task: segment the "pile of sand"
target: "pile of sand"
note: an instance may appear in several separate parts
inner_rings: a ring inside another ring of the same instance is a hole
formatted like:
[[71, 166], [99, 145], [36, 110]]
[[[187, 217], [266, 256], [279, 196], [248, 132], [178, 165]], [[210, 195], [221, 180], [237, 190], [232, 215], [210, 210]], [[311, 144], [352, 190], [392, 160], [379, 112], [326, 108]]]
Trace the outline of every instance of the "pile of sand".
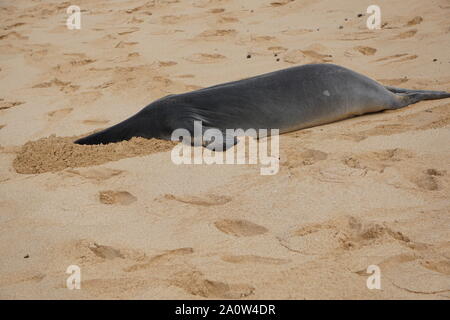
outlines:
[[58, 137], [53, 135], [34, 141], [30, 141], [23, 145], [13, 162], [13, 166], [16, 172], [23, 174], [30, 174], [60, 171], [67, 168], [82, 167], [97, 165], [130, 157], [141, 156], [170, 150], [176, 144], [175, 142], [155, 139], [133, 138], [131, 140], [104, 145], [79, 145], [72, 142], [78, 137]]
[[[367, 8], [374, 1], [204, 0], [128, 0], [111, 2], [107, 0], [80, 0], [81, 30], [69, 30], [64, 24], [70, 2], [17, 0], [0, 2], [0, 58], [0, 299], [399, 299], [450, 299], [450, 99], [425, 101], [401, 109], [361, 116], [280, 136], [280, 165], [277, 175], [260, 176], [264, 163], [241, 165], [175, 165], [166, 153], [151, 154], [172, 148], [172, 142], [139, 139], [108, 145], [84, 146], [74, 144], [70, 135], [103, 129], [137, 113], [141, 107], [165, 95], [181, 93], [313, 62], [331, 62], [351, 69], [389, 86], [450, 91], [449, 27], [450, 1], [379, 1], [382, 29], [369, 30]], [[75, 265], [81, 268], [81, 290], [67, 289], [68, 267]], [[367, 281], [380, 275], [381, 290], [367, 288]]]

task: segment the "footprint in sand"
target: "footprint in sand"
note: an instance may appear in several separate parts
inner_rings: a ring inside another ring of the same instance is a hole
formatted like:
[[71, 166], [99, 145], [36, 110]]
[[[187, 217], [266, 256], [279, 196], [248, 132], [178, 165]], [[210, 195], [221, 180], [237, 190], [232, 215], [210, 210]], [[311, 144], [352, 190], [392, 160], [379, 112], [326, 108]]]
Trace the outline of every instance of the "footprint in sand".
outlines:
[[431, 168], [432, 169], [426, 169], [424, 173], [431, 176], [444, 176], [446, 173], [446, 171], [442, 171]]
[[81, 86], [71, 84], [71, 82], [65, 82], [60, 80], [56, 78], [52, 80], [47, 82], [43, 82], [35, 85], [31, 88], [47, 88], [56, 87], [60, 89], [60, 91], [67, 93], [73, 92], [79, 89], [80, 87]]
[[401, 233], [393, 230], [385, 225], [376, 223], [366, 222], [358, 218], [350, 216], [345, 216], [321, 223], [306, 225], [296, 229], [284, 238], [279, 238], [280, 244], [289, 250], [295, 252], [310, 255], [316, 255], [327, 254], [331, 252], [339, 252], [336, 250], [351, 250], [374, 244], [380, 242], [385, 242], [398, 241], [406, 246], [411, 242], [410, 239]]
[[93, 243], [89, 245], [89, 249], [97, 256], [104, 259], [124, 258], [124, 255], [118, 250], [114, 248], [109, 246], [99, 245], [97, 243]]
[[[408, 292], [419, 294], [437, 294], [447, 292], [450, 284], [448, 275], [450, 275], [450, 264], [448, 260], [442, 259], [443, 253], [448, 251], [448, 244], [438, 245], [413, 243], [409, 242], [407, 246], [415, 251], [412, 253], [404, 253], [391, 256], [383, 260], [377, 264], [385, 274], [385, 279], [392, 282], [393, 285]], [[409, 274], [421, 274], [417, 281], [411, 281]], [[362, 276], [368, 277], [365, 269], [354, 272]]]
[[195, 85], [186, 85], [185, 88], [186, 90], [184, 91], [192, 91], [201, 89], [206, 88], [201, 86]]
[[88, 69], [89, 71], [98, 72], [103, 72], [112, 70], [115, 68], [108, 67], [104, 68], [100, 68], [92, 67]]
[[137, 199], [135, 196], [130, 193], [126, 191], [116, 191], [108, 190], [106, 191], [100, 191], [99, 194], [99, 201], [104, 204], [109, 204], [109, 205], [113, 204], [128, 205], [136, 201]]
[[377, 49], [371, 47], [363, 46], [356, 46], [358, 47], [353, 48], [364, 55], [374, 55], [376, 53]]
[[[149, 1], [142, 5], [135, 7], [131, 9], [127, 9], [126, 8], [125, 13], [130, 14], [135, 13], [139, 13], [143, 14], [152, 15], [152, 14], [149, 10], [153, 9], [155, 5], [155, 1]], [[159, 2], [161, 2], [160, 0]]]
[[220, 54], [213, 54], [201, 53], [197, 53], [185, 58], [184, 59], [191, 62], [204, 64], [213, 63], [219, 62], [224, 60], [226, 57]]
[[348, 168], [342, 166], [326, 167], [321, 168], [321, 167], [314, 168], [310, 171], [313, 178], [318, 180], [320, 182], [341, 184], [345, 184], [354, 177], [361, 177], [366, 175], [366, 170], [361, 170], [360, 172], [356, 172]]
[[95, 126], [104, 125], [110, 122], [109, 121], [109, 120], [92, 119], [85, 119], [87, 120], [83, 120], [82, 123], [88, 125], [93, 125]]
[[129, 42], [121, 41], [115, 45], [115, 48], [125, 48], [131, 46], [137, 45], [139, 43], [137, 42]]
[[378, 125], [372, 128], [358, 132], [358, 134], [362, 135], [363, 136], [370, 136], [389, 135], [396, 134], [404, 132], [410, 131], [412, 128], [411, 124], [405, 123], [403, 124], [388, 124]]
[[225, 12], [225, 9], [223, 8], [214, 8], [207, 11], [214, 14], [222, 13]]
[[26, 40], [29, 38], [26, 36], [22, 36], [20, 33], [13, 31], [2, 35], [0, 35], [0, 40], [6, 39], [10, 39], [13, 38], [19, 40]]
[[285, 264], [290, 262], [290, 260], [286, 259], [279, 259], [275, 258], [258, 256], [254, 255], [225, 255], [221, 257], [222, 260], [230, 263], [243, 264], [269, 264], [278, 265]]
[[239, 19], [235, 17], [231, 16], [223, 15], [219, 17], [217, 21], [219, 23], [225, 24], [228, 23], [232, 23], [239, 22]]
[[404, 83], [408, 82], [409, 79], [406, 76], [402, 78], [386, 79], [377, 79], [377, 81], [385, 85], [392, 86], [398, 86]]
[[191, 74], [184, 74], [180, 75], [176, 76], [176, 77], [181, 78], [195, 78], [195, 75]]
[[139, 57], [141, 55], [137, 52], [133, 52], [129, 53], [127, 57], [130, 58], [130, 59]]
[[394, 61], [387, 62], [387, 64], [403, 62], [416, 59], [417, 57], [418, 59], [418, 55], [410, 55], [406, 56], [400, 59], [398, 59]]
[[8, 30], [19, 27], [20, 26], [22, 26], [26, 24], [27, 23], [19, 22], [17, 23], [15, 23], [11, 25], [4, 27], [4, 30]]
[[121, 36], [124, 35], [130, 34], [136, 32], [140, 30], [140, 28], [137, 27], [133, 28], [123, 31], [116, 33]]
[[450, 124], [450, 107], [449, 109], [450, 104], [445, 104], [440, 106], [430, 109], [424, 111], [429, 115], [433, 115], [429, 120], [429, 122], [425, 122], [423, 113], [418, 115], [415, 120], [418, 125], [417, 129], [421, 130], [425, 130], [441, 128], [446, 127]]
[[250, 37], [250, 41], [254, 43], [263, 43], [263, 44], [267, 42], [276, 42], [277, 40], [277, 38], [273, 36], [262, 35], [256, 36], [257, 35], [253, 35]]
[[145, 279], [123, 278], [106, 278], [86, 279], [86, 276], [82, 281], [82, 287], [89, 295], [94, 297], [98, 297], [102, 299], [116, 299], [121, 297], [125, 297], [123, 293], [126, 293], [126, 296], [131, 296], [138, 295], [144, 291], [150, 286], [154, 285], [153, 281]]
[[48, 112], [47, 115], [48, 116], [50, 120], [55, 121], [59, 120], [63, 118], [69, 114], [73, 111], [73, 108], [65, 108], [61, 109]]
[[167, 16], [163, 16], [160, 18], [161, 24], [176, 24], [182, 22], [180, 21], [185, 21], [190, 17], [186, 15], [165, 15]]
[[286, 160], [281, 160], [281, 164], [291, 169], [296, 167], [308, 165], [312, 165], [317, 162], [325, 160], [328, 158], [328, 154], [319, 150], [309, 149], [305, 149], [307, 150], [300, 153], [296, 152], [288, 152], [286, 156]]
[[70, 67], [73, 67], [82, 66], [96, 62], [96, 60], [95, 59], [91, 59], [86, 56], [86, 54], [82, 53], [66, 53], [63, 55], [76, 57], [77, 58], [70, 61], [69, 62]]
[[204, 31], [197, 36], [200, 38], [202, 38], [206, 40], [224, 40], [224, 37], [231, 37], [237, 35], [237, 31], [234, 29], [218, 29], [216, 30], [208, 30]]
[[97, 91], [84, 91], [86, 92], [81, 92], [77, 94], [70, 97], [70, 103], [73, 105], [86, 105], [94, 102], [104, 95], [101, 92]]
[[276, 56], [287, 51], [288, 51], [288, 49], [284, 47], [280, 46], [270, 46], [272, 47], [268, 47], [267, 50], [270, 51]]
[[145, 258], [145, 253], [139, 250], [123, 248], [117, 248], [110, 246], [98, 244], [98, 242], [86, 239], [79, 240], [73, 240], [63, 244], [59, 247], [52, 249], [54, 257], [65, 261], [72, 261], [76, 264], [82, 266], [91, 266], [96, 264], [105, 262], [105, 260], [122, 259], [128, 261], [140, 261]]
[[370, 31], [363, 31], [361, 32], [354, 32], [344, 33], [342, 37], [337, 39], [347, 41], [360, 41], [372, 39], [377, 37], [377, 35]]
[[312, 32], [314, 31], [311, 29], [286, 29], [288, 30], [283, 30], [281, 33], [285, 35], [294, 36], [296, 36]]
[[105, 89], [110, 87], [115, 84], [114, 83], [113, 81], [107, 81], [99, 85], [92, 87], [95, 89]]
[[12, 285], [26, 282], [30, 282], [37, 283], [44, 279], [46, 276], [46, 274], [38, 272], [16, 272], [13, 274], [3, 274], [0, 278], [0, 287]]
[[80, 176], [86, 179], [99, 181], [103, 181], [119, 175], [125, 172], [124, 170], [120, 170], [107, 168], [97, 168], [93, 169], [78, 169], [80, 170], [73, 169], [69, 169], [65, 171], [64, 170], [64, 175], [75, 176]]
[[[387, 270], [387, 269], [395, 267], [401, 264], [410, 262], [419, 259], [420, 257], [415, 254], [397, 254], [399, 255], [394, 255], [387, 258], [376, 264], [382, 269], [380, 270]], [[361, 276], [367, 277], [368, 276], [367, 271], [367, 269], [360, 269], [362, 270], [355, 271], [353, 272]]]
[[25, 52], [25, 56], [26, 60], [31, 62], [34, 64], [39, 64], [48, 59], [48, 55], [49, 51], [48, 49], [38, 49], [43, 47], [38, 45], [36, 49], [32, 49], [29, 51]]
[[344, 157], [342, 161], [345, 165], [353, 169], [370, 170], [381, 172], [384, 172], [385, 168], [392, 166], [396, 163], [401, 161], [412, 157], [413, 155], [411, 152], [403, 149], [396, 148], [394, 149], [390, 149], [359, 154]]
[[326, 160], [328, 156], [328, 154], [322, 151], [318, 150], [310, 149], [306, 149], [306, 151], [304, 151], [299, 154], [299, 158], [301, 158], [301, 163], [304, 165], [311, 165], [317, 162], [318, 161]]
[[171, 194], [167, 194], [163, 197], [168, 200], [173, 200], [184, 203], [189, 204], [200, 206], [210, 206], [223, 205], [231, 201], [232, 199], [231, 197], [215, 195], [207, 195], [202, 197], [192, 196], [176, 196]]
[[429, 169], [424, 173], [417, 176], [412, 177], [411, 180], [415, 185], [422, 189], [430, 191], [435, 191], [439, 189], [438, 179], [436, 178], [437, 174], [434, 173], [438, 172], [433, 169]]
[[[450, 279], [446, 270], [447, 266], [438, 262], [431, 262], [428, 264], [422, 260], [423, 261], [416, 261], [406, 262], [388, 270], [384, 271], [386, 280], [390, 281], [394, 286], [407, 292], [417, 294], [433, 295], [444, 294], [441, 296], [448, 298], [445, 294], [450, 293]], [[411, 282], [411, 274], [416, 274], [420, 275]]]
[[406, 26], [411, 26], [419, 24], [423, 21], [423, 18], [421, 16], [417, 16], [415, 17], [411, 20], [407, 22]]
[[272, 2], [269, 4], [273, 7], [278, 7], [286, 5], [296, 0], [279, 0], [281, 1]]
[[0, 110], [4, 110], [9, 109], [23, 104], [26, 102], [17, 101], [11, 102], [1, 101], [0, 104]]
[[173, 61], [159, 61], [158, 64], [159, 67], [168, 67], [173, 66], [178, 64], [177, 62]]
[[403, 32], [392, 38], [393, 39], [404, 39], [413, 37], [418, 31], [417, 29], [413, 29], [408, 31]]
[[146, 257], [143, 259], [144, 261], [130, 266], [123, 269], [126, 272], [134, 272], [142, 270], [147, 269], [153, 266], [158, 266], [162, 264], [168, 263], [172, 263], [173, 259], [194, 253], [194, 249], [189, 247], [184, 248], [180, 248], [166, 251], [162, 253], [148, 258]]
[[184, 32], [185, 32], [184, 30], [180, 29], [176, 29], [162, 28], [164, 29], [159, 29], [152, 31], [149, 32], [150, 35], [165, 36], [166, 36], [177, 33]]
[[297, 49], [299, 50], [294, 50], [288, 51], [285, 55], [283, 59], [284, 61], [292, 64], [305, 63], [305, 64], [310, 63], [317, 63], [332, 62], [331, 55], [323, 54], [321, 54], [313, 50], [303, 50]]
[[438, 272], [446, 275], [450, 275], [450, 261], [446, 260], [437, 260], [432, 261], [428, 260], [423, 260], [425, 261], [421, 261], [421, 265], [426, 268], [430, 270]]
[[[222, 0], [194, 0], [193, 2], [192, 0], [192, 5], [197, 8], [205, 8], [213, 5], [215, 6], [217, 2], [222, 2]], [[179, 1], [177, 0], [172, 0], [175, 1]]]
[[249, 221], [245, 220], [236, 220], [224, 219], [215, 222], [214, 224], [216, 228], [225, 233], [231, 235], [238, 237], [244, 237], [255, 236], [263, 234], [269, 232], [265, 227], [261, 226]]
[[416, 59], [419, 56], [415, 55], [410, 55], [407, 53], [401, 53], [403, 54], [399, 54], [388, 56], [375, 60], [375, 62], [382, 62], [387, 61], [387, 63], [394, 63], [399, 62]]
[[229, 284], [224, 282], [207, 279], [200, 271], [184, 271], [176, 273], [170, 281], [171, 284], [181, 288], [192, 295], [207, 298], [236, 299], [247, 297], [253, 294], [255, 289], [251, 286], [246, 284]]

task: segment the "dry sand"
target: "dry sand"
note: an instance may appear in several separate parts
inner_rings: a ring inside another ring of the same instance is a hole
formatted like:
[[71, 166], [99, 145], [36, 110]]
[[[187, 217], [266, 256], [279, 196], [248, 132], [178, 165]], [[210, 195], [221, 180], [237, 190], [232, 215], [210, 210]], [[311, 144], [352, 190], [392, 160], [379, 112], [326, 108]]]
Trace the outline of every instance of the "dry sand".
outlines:
[[[72, 146], [70, 138], [106, 127], [128, 117], [159, 97], [311, 62], [331, 62], [351, 68], [385, 84], [420, 89], [450, 90], [450, 2], [445, 0], [378, 1], [382, 11], [383, 29], [370, 32], [366, 27], [367, 14], [359, 17], [373, 1], [357, 0], [342, 1], [298, 0], [294, 1], [178, 0], [121, 1], [77, 0], [82, 10], [82, 29], [70, 31], [65, 25], [67, 2], [22, 0], [0, 4], [1, 29], [0, 34], [0, 298], [101, 298], [190, 298], [310, 299], [314, 298], [357, 299], [450, 299], [450, 100], [422, 102], [400, 110], [363, 116], [281, 136], [281, 171], [275, 176], [261, 176], [257, 165], [174, 165], [170, 160], [170, 144], [140, 139], [109, 146], [91, 147]], [[82, 273], [82, 290], [68, 290], [65, 286], [67, 266], [79, 265]], [[366, 289], [367, 267], [374, 264], [381, 268], [381, 290]]]

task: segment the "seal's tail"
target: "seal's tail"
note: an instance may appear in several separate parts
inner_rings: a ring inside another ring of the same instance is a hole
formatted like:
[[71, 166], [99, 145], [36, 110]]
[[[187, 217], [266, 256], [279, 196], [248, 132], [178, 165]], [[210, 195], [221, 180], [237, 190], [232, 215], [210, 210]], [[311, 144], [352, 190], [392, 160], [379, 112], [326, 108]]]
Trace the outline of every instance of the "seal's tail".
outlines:
[[424, 100], [432, 100], [439, 99], [450, 98], [450, 93], [445, 91], [420, 90], [407, 89], [388, 86], [385, 86], [385, 88], [395, 94], [399, 97], [398, 102], [399, 100], [399, 108]]
[[86, 145], [105, 144], [117, 142], [130, 139], [135, 136], [139, 136], [139, 119], [132, 117], [111, 127], [95, 133], [83, 138], [78, 139], [74, 143], [82, 145]]

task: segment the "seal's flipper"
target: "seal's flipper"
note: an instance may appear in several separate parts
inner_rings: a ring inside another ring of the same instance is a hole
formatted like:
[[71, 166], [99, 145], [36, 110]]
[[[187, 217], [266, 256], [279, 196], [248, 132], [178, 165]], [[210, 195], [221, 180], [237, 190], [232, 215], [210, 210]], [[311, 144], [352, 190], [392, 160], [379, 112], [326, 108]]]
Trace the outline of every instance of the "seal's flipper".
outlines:
[[450, 92], [440, 91], [414, 90], [402, 89], [405, 90], [395, 94], [397, 99], [395, 109], [404, 107], [418, 102], [424, 100], [432, 100], [448, 98], [450, 97]]
[[410, 94], [414, 93], [421, 94], [427, 94], [435, 96], [435, 97], [431, 99], [436, 99], [447, 98], [450, 93], [449, 93], [445, 91], [423, 90], [408, 89], [389, 86], [385, 86], [386, 89], [396, 94]]
[[448, 98], [450, 97], [450, 93], [445, 91], [421, 90], [407, 89], [388, 86], [385, 86], [386, 89], [395, 94], [395, 104], [392, 109], [398, 109], [423, 100], [431, 100]]
[[394, 93], [405, 93], [411, 91], [410, 89], [399, 88], [391, 86], [384, 86], [386, 89]]

